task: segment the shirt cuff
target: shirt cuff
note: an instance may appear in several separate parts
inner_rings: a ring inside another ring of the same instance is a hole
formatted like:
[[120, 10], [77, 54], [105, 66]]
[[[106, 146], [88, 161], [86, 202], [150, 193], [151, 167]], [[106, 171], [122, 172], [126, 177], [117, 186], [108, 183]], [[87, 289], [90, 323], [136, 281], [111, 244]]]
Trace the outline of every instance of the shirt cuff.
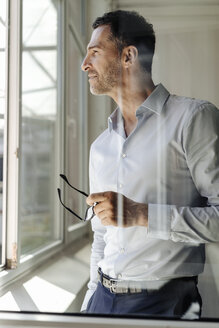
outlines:
[[170, 239], [171, 231], [171, 214], [172, 210], [170, 205], [166, 205], [166, 204], [162, 205], [154, 204], [149, 204], [148, 207], [148, 236], [152, 238], [154, 238], [166, 240]]

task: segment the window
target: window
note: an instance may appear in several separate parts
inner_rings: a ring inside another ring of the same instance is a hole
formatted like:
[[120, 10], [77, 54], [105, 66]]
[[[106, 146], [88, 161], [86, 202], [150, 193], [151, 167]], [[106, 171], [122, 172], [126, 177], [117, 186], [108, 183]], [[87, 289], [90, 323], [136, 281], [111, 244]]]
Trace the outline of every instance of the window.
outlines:
[[20, 189], [20, 221], [21, 255], [25, 255], [39, 248], [45, 247], [52, 242], [60, 239], [61, 235], [59, 215], [55, 205], [57, 203], [56, 182], [59, 172], [59, 151], [60, 107], [58, 107], [58, 100], [60, 91], [58, 81], [58, 66], [60, 61], [58, 50], [58, 1], [45, 0], [35, 1], [23, 0], [22, 9], [23, 22], [22, 27], [22, 105], [21, 123], [22, 129], [21, 137]]
[[63, 138], [61, 132], [61, 127], [63, 123], [62, 82], [63, 51], [61, 47], [63, 29], [62, 0], [29, 1], [25, 0], [16, 0], [12, 2], [5, 0], [0, 0], [0, 157], [0, 263], [2, 267], [13, 268], [19, 267], [19, 271], [9, 274], [2, 280], [3, 284], [17, 274], [31, 265], [31, 261], [26, 261], [36, 256], [40, 262], [40, 252], [48, 255], [56, 247], [63, 245], [63, 230], [62, 213], [58, 201], [57, 190], [59, 176], [64, 158], [62, 151]]
[[[0, 263], [3, 269], [18, 269], [13, 271], [4, 270], [0, 276], [0, 286], [9, 282], [19, 274], [48, 258], [58, 250], [62, 250], [67, 244], [87, 233], [88, 225], [79, 223], [71, 217], [68, 218], [58, 199], [57, 187], [63, 186], [63, 198], [72, 201], [59, 176], [60, 173], [65, 173], [71, 181], [71, 171], [76, 180], [72, 182], [82, 189], [87, 190], [87, 171], [86, 144], [87, 140], [86, 127], [86, 97], [82, 98], [81, 87], [84, 82], [80, 70], [80, 63], [84, 54], [83, 43], [71, 32], [70, 52], [78, 59], [75, 63], [78, 84], [74, 85], [75, 89], [72, 94], [70, 87], [67, 93], [68, 99], [66, 107], [64, 93], [65, 73], [65, 31], [67, 24], [65, 20], [65, 0], [41, 0], [37, 1], [21, 0], [0, 0], [0, 177]], [[85, 206], [85, 198], [78, 199], [76, 194], [72, 195], [75, 206], [75, 211], [82, 211]], [[64, 131], [65, 118], [71, 118], [69, 128]], [[72, 82], [73, 75], [69, 74], [67, 82]], [[80, 10], [84, 9], [84, 1], [81, 1]], [[74, 151], [68, 151], [73, 146]], [[84, 113], [80, 112], [83, 106]]]
[[4, 175], [3, 171], [5, 160], [5, 141], [4, 134], [5, 136], [6, 117], [5, 117], [7, 102], [7, 56], [6, 58], [7, 52], [7, 26], [8, 22], [7, 17], [7, 0], [0, 0], [0, 77], [1, 75], [0, 82], [0, 266], [4, 264], [4, 258], [5, 256], [4, 251], [4, 247], [3, 243], [4, 243], [5, 232], [3, 226], [4, 226], [3, 217], [4, 219], [3, 207], [4, 209], [3, 202], [3, 195], [4, 191], [3, 184]]
[[[86, 109], [87, 105], [85, 96], [87, 92], [85, 77], [82, 72], [80, 67], [86, 51], [85, 42], [85, 26], [84, 22], [85, 8], [85, 1], [74, 1], [66, 1], [66, 67], [68, 68], [66, 72], [66, 86], [65, 90], [66, 104], [65, 131], [65, 145], [66, 153], [65, 172], [71, 182], [76, 187], [88, 193], [88, 179], [87, 175], [88, 169], [88, 150], [87, 143], [88, 137], [87, 114]], [[83, 217], [86, 209], [85, 197], [71, 190], [65, 184], [65, 194], [66, 204], [75, 210], [79, 215]], [[79, 228], [83, 231], [88, 230], [88, 225], [81, 223], [69, 213], [65, 212], [66, 230], [66, 238], [70, 241], [76, 238], [75, 230]]]

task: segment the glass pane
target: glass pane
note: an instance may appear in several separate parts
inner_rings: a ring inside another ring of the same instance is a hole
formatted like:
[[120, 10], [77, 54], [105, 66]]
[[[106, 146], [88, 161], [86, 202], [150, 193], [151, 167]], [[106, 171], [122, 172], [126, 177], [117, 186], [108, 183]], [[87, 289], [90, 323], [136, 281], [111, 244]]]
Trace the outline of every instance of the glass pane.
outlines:
[[4, 116], [6, 105], [6, 48], [6, 16], [7, 18], [6, 11], [6, 0], [0, 0], [0, 267], [3, 263], [2, 248], [3, 232], [2, 228], [3, 222], [2, 223], [3, 213], [2, 214], [3, 206], [3, 167], [4, 147], [4, 131], [5, 123]]
[[[68, 62], [69, 72], [72, 73], [68, 75], [68, 81], [67, 85], [68, 89], [68, 103], [67, 114], [68, 116], [66, 128], [66, 139], [68, 152], [67, 163], [67, 172], [69, 180], [75, 186], [80, 189], [82, 189], [82, 179], [80, 175], [80, 169], [82, 166], [80, 159], [81, 154], [83, 153], [81, 141], [80, 136], [80, 132], [78, 128], [80, 125], [80, 117], [81, 101], [80, 94], [81, 80], [81, 76], [80, 65], [82, 61], [82, 58], [77, 46], [71, 33], [71, 31], [68, 35], [68, 39], [69, 53]], [[69, 207], [71, 208], [82, 217], [84, 218], [85, 212], [82, 206], [86, 204], [84, 196], [74, 191], [69, 188], [66, 188], [66, 201]], [[69, 230], [73, 224], [78, 224], [78, 219], [70, 213], [66, 213]], [[74, 61], [71, 59], [74, 58]]]
[[74, 26], [76, 27], [79, 32], [81, 32], [81, 18], [82, 14], [81, 13], [82, 1], [80, 0], [72, 0], [68, 2], [69, 7], [68, 8], [69, 12], [69, 16], [72, 17], [73, 23], [74, 21]]
[[41, 46], [39, 47], [45, 46], [56, 45], [57, 41], [57, 10], [55, 6], [56, 1], [46, 0], [41, 0], [33, 1], [23, 0], [23, 19], [24, 17], [23, 26], [23, 44], [26, 46]]
[[58, 89], [57, 88], [57, 67], [58, 63], [57, 52], [57, 14], [56, 2], [48, 0], [38, 1], [23, 0], [23, 42], [22, 65], [22, 134], [21, 157], [20, 184], [20, 209], [21, 231], [21, 254], [26, 255], [55, 241], [60, 239], [60, 226], [55, 206], [58, 202], [55, 181], [58, 175], [57, 169], [58, 139], [58, 130], [59, 122], [57, 106]]

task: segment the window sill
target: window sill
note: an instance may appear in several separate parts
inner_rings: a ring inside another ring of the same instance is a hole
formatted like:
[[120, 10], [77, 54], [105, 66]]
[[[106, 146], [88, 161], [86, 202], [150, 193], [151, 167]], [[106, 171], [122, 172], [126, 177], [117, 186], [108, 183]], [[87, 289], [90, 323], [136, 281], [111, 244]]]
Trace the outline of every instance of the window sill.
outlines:
[[72, 245], [60, 252], [45, 262], [39, 267], [23, 276], [19, 279], [10, 283], [1, 293], [0, 302], [0, 310], [11, 311], [61, 312], [79, 312], [86, 288], [89, 277], [90, 243], [88, 244], [87, 240], [83, 239], [77, 247], [81, 249], [75, 252], [75, 246]]
[[37, 268], [50, 258], [57, 255], [57, 254], [66, 249], [67, 245], [74, 243], [77, 245], [85, 243], [84, 241], [87, 237], [89, 233], [88, 226], [79, 224], [72, 235], [64, 244], [63, 241], [57, 241], [37, 251], [30, 255], [24, 256], [26, 257], [21, 258], [19, 265], [16, 269], [4, 269], [3, 267], [1, 272], [0, 270], [0, 296], [9, 288], [11, 284], [21, 278], [29, 272]]

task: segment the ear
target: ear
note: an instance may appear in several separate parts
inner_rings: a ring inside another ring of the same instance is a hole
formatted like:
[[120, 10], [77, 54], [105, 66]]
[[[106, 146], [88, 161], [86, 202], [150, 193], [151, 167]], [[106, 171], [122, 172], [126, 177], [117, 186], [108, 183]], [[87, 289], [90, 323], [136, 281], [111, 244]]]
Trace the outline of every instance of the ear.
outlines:
[[125, 68], [129, 68], [130, 66], [134, 64], [138, 57], [138, 51], [136, 47], [134, 46], [129, 46], [124, 48], [122, 54], [122, 58], [123, 64]]

